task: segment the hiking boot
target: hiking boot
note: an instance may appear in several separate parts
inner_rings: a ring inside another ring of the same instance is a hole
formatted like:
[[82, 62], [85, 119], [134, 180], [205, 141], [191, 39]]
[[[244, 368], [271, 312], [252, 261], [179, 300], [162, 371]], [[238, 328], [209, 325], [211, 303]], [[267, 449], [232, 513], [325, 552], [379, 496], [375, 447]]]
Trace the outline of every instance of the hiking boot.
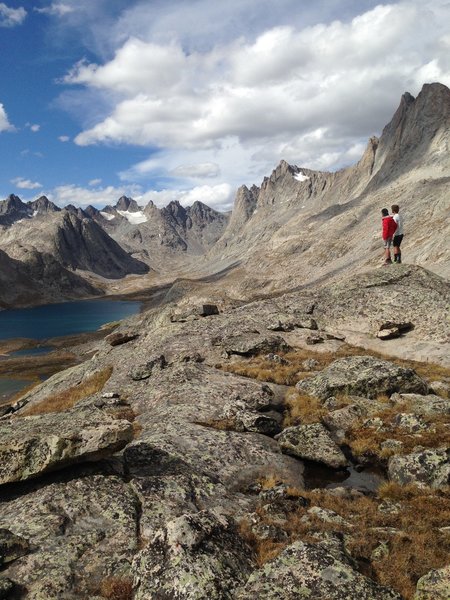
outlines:
[[385, 260], [383, 264], [383, 266], [392, 264], [392, 260], [390, 259], [386, 260]]

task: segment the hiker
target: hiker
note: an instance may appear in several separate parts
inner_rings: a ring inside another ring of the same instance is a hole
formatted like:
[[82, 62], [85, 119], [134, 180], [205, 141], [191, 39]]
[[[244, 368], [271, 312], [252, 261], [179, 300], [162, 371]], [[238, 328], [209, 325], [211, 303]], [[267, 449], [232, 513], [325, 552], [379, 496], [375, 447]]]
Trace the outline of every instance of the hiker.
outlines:
[[394, 234], [397, 228], [397, 224], [392, 216], [390, 216], [387, 208], [383, 208], [381, 211], [382, 217], [382, 237], [384, 242], [384, 246], [385, 250], [384, 257], [385, 258], [384, 265], [392, 264], [391, 256], [390, 251]]
[[399, 205], [394, 204], [391, 208], [393, 218], [397, 225], [397, 228], [394, 235], [393, 240], [394, 263], [401, 264], [401, 251], [400, 247], [403, 237], [403, 217], [399, 213]]

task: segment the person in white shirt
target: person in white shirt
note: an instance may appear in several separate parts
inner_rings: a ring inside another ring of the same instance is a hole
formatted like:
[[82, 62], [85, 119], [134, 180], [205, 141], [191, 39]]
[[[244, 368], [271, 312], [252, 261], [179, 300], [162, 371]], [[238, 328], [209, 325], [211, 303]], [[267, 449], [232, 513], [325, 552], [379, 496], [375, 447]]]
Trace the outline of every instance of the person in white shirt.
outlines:
[[400, 248], [402, 240], [404, 236], [403, 227], [403, 217], [399, 213], [399, 205], [394, 204], [391, 208], [393, 220], [397, 223], [397, 228], [393, 239], [394, 259], [394, 263], [401, 264], [401, 250]]

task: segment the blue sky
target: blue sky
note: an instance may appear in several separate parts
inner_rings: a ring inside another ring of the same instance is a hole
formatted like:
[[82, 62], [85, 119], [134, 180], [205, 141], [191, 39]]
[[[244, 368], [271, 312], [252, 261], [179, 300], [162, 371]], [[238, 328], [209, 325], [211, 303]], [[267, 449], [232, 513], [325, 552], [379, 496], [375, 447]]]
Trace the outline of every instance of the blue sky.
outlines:
[[435, 81], [450, 85], [450, 5], [447, 0], [388, 2], [381, 4], [368, 0], [230, 0], [226, 3], [207, 0], [78, 0], [25, 2], [6, 0], [0, 6], [0, 199], [13, 192], [26, 201], [44, 194], [60, 205], [71, 203], [82, 206], [112, 204], [123, 194], [131, 195], [144, 205], [150, 200], [161, 206], [176, 198], [186, 205], [198, 199], [221, 210], [230, 208], [238, 185], [258, 183], [283, 159], [303, 167], [332, 170], [357, 162], [370, 136], [379, 134], [391, 117], [405, 91], [417, 95], [423, 84]]

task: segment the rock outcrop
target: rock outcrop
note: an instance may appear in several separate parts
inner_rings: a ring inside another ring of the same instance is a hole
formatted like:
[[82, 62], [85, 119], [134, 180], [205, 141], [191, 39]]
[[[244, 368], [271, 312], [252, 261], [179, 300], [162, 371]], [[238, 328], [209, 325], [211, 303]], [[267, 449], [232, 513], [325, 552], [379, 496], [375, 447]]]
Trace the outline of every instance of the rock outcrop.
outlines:
[[0, 484], [25, 480], [62, 467], [83, 461], [95, 460], [111, 454], [125, 446], [132, 439], [132, 427], [128, 421], [113, 420], [94, 409], [84, 410], [74, 409], [61, 414], [57, 413], [11, 419], [0, 422]]
[[297, 542], [283, 550], [279, 557], [268, 563], [260, 570], [252, 574], [244, 588], [236, 596], [236, 600], [246, 600], [250, 598], [263, 598], [269, 600], [276, 600], [281, 597], [287, 600], [296, 600], [303, 597], [319, 600], [401, 600], [400, 596], [387, 588], [377, 585], [372, 581], [354, 570], [347, 560], [337, 557], [319, 544], [314, 545]]
[[305, 381], [299, 382], [297, 389], [323, 399], [341, 393], [371, 398], [375, 398], [379, 395], [385, 394], [390, 395], [396, 392], [426, 394], [429, 386], [411, 369], [396, 366], [391, 362], [367, 356], [356, 356], [337, 360], [321, 373]]

